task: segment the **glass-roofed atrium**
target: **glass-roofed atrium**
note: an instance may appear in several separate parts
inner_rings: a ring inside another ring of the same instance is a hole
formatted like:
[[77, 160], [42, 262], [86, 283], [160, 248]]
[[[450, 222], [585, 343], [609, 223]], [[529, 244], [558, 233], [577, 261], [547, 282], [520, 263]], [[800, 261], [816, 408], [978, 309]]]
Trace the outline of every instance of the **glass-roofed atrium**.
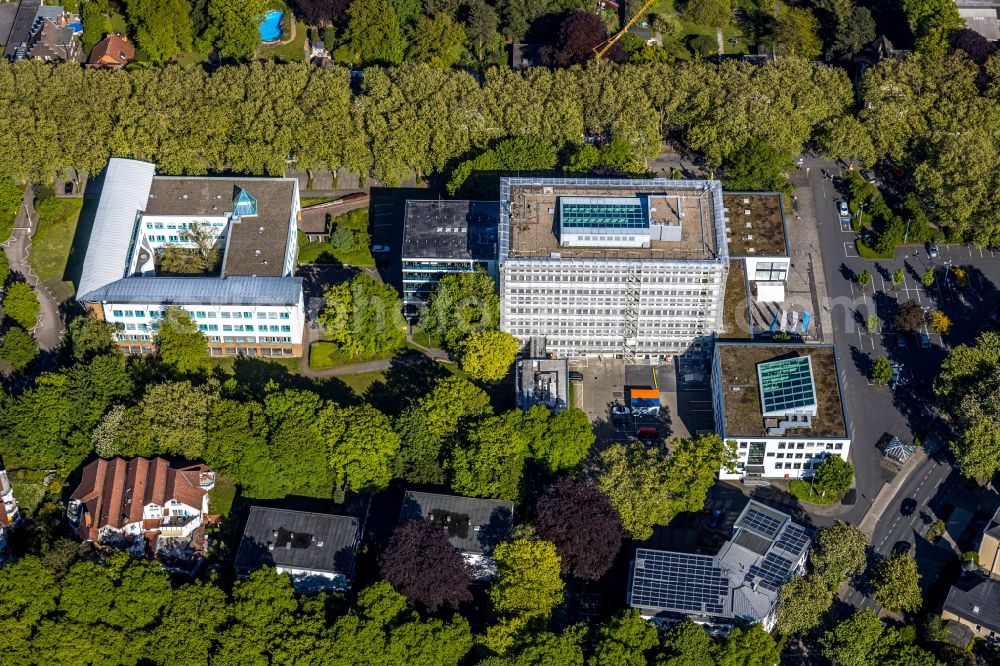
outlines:
[[757, 365], [763, 416], [780, 416], [794, 414], [815, 416], [817, 407], [815, 388], [810, 355], [784, 359], [761, 363]]
[[584, 228], [599, 229], [641, 229], [649, 227], [649, 216], [642, 201], [635, 197], [560, 197], [560, 219], [562, 227], [576, 229]]

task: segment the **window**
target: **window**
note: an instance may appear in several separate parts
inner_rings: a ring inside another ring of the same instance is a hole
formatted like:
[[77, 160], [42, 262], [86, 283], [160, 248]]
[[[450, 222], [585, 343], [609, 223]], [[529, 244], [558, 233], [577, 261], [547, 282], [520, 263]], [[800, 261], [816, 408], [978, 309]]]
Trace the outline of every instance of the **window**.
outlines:
[[801, 469], [801, 463], [794, 463], [794, 469]]
[[257, 318], [260, 319], [267, 319], [267, 314], [264, 312], [260, 312], [257, 314]]
[[228, 312], [224, 311], [220, 313], [222, 318], [227, 319], [231, 318], [231, 314]]
[[206, 318], [206, 312], [204, 311], [196, 311], [195, 315], [197, 319], [202, 319]]
[[778, 443], [778, 449], [785, 449], [786, 445], [782, 442], [783, 443]]
[[233, 330], [233, 325], [223, 325], [222, 329], [224, 333], [225, 332], [232, 332]]
[[122, 317], [123, 315], [123, 311], [121, 310], [113, 310], [112, 313], [114, 317]]
[[775, 469], [783, 469], [784, 467], [784, 463], [779, 462], [775, 464]]
[[805, 444], [803, 442], [799, 442], [796, 446], [797, 449], [804, 449]]
[[252, 313], [250, 312], [243, 312], [243, 318], [247, 319], [251, 319], [252, 317]]
[[289, 319], [289, 313], [285, 312], [281, 312], [283, 313], [280, 313], [280, 318], [283, 319]]
[[125, 310], [124, 312], [124, 316], [127, 317], [132, 317], [134, 316], [134, 312], [131, 310]]
[[141, 317], [139, 318], [145, 317], [145, 311], [141, 310], [137, 310], [135, 314], [136, 317]]

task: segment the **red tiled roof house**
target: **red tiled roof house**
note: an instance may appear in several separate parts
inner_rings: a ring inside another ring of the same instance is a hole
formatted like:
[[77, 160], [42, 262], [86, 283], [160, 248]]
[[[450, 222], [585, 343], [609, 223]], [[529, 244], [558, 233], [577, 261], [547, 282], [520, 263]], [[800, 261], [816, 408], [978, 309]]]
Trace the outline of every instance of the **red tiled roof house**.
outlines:
[[143, 537], [156, 548], [160, 538], [194, 539], [202, 530], [208, 511], [208, 492], [215, 484], [215, 475], [204, 464], [178, 466], [162, 458], [98, 459], [84, 467], [81, 483], [70, 497], [67, 516], [71, 525], [82, 540], [108, 545], [135, 542], [135, 537]]
[[88, 62], [88, 67], [95, 68], [120, 68], [135, 59], [135, 48], [125, 35], [118, 33], [110, 33], [92, 49]]

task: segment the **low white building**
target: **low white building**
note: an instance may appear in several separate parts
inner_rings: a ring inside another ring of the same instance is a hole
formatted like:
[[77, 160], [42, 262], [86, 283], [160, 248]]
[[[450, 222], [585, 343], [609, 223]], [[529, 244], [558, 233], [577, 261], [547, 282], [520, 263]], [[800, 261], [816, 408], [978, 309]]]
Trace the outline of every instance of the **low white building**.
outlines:
[[774, 628], [778, 600], [782, 586], [795, 575], [803, 571], [812, 537], [809, 530], [793, 522], [787, 514], [755, 501], [750, 501], [736, 520], [731, 537], [715, 555], [692, 554], [643, 548], [637, 549], [631, 569], [627, 603], [644, 617], [665, 626], [686, 618], [725, 634], [736, 625], [760, 623], [767, 632]]
[[[128, 353], [150, 353], [167, 305], [184, 308], [207, 338], [211, 355], [301, 356], [305, 321], [302, 279], [293, 276], [297, 254], [298, 181], [290, 178], [221, 178], [156, 176], [154, 164], [133, 160], [111, 158], [105, 175], [77, 291], [77, 298], [95, 317], [117, 326], [116, 342]], [[188, 275], [166, 274], [161, 264], [166, 253], [200, 253], [217, 259], [217, 266], [202, 274]]]
[[245, 577], [263, 566], [273, 566], [277, 572], [289, 575], [296, 590], [300, 593], [308, 593], [324, 590], [344, 591], [350, 588], [354, 573], [354, 564], [362, 533], [359, 520], [355, 517], [252, 506], [236, 557], [235, 566], [238, 577]]
[[[172, 552], [187, 550], [197, 552], [203, 549], [203, 529], [208, 512], [208, 493], [215, 485], [215, 474], [203, 465], [176, 465], [163, 458], [97, 459], [84, 467], [80, 484], [69, 498], [66, 517], [81, 540], [112, 546], [139, 546], [144, 550], [143, 538], [156, 553], [163, 544], [169, 544]], [[186, 548], [176, 549], [177, 542], [163, 540], [183, 540]]]
[[735, 441], [738, 448], [737, 471], [720, 470], [720, 479], [739, 479], [747, 477], [788, 479], [810, 477], [814, 468], [828, 455], [838, 455], [847, 462], [851, 443], [850, 426], [844, 403], [838, 362], [833, 345], [720, 342], [716, 344], [712, 367], [712, 386], [716, 431], [726, 441]]
[[19, 517], [19, 508], [13, 492], [7, 473], [5, 469], [0, 468], [0, 562], [3, 562], [6, 556], [7, 546], [7, 538], [6, 529], [18, 521]]

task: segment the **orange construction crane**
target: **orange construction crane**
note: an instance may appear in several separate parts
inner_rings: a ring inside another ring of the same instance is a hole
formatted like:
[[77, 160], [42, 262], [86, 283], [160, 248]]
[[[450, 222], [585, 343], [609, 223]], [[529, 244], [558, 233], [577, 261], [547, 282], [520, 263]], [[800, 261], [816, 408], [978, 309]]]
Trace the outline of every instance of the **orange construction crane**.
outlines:
[[601, 59], [641, 16], [653, 5], [656, 0], [647, 0], [641, 9], [622, 27], [622, 29], [604, 41], [594, 47], [593, 50], [596, 59]]

